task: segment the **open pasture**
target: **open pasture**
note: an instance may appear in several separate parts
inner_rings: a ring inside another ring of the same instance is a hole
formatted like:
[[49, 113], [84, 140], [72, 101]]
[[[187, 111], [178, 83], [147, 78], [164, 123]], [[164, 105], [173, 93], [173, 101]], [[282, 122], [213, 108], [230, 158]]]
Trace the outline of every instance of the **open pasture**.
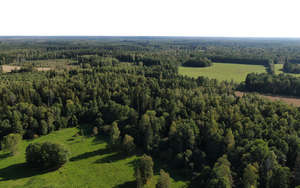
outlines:
[[213, 63], [213, 65], [209, 67], [200, 68], [188, 67], [179, 67], [179, 72], [180, 74], [196, 78], [200, 76], [204, 76], [209, 78], [216, 79], [220, 81], [233, 81], [238, 83], [244, 81], [247, 75], [248, 74], [254, 72], [258, 73], [262, 73], [266, 72], [265, 66], [257, 65], [233, 64], [225, 63]]
[[[46, 136], [41, 137], [31, 141], [21, 141], [19, 153], [15, 156], [9, 156], [1, 150], [0, 153], [0, 188], [63, 188], [93, 188], [97, 187], [102, 188], [127, 188], [136, 187], [134, 173], [134, 163], [138, 156], [136, 155], [125, 157], [119, 153], [106, 149], [106, 144], [105, 139], [101, 138], [78, 136], [74, 137], [78, 132], [78, 129], [74, 128], [69, 128], [54, 132]], [[25, 150], [28, 145], [33, 142], [44, 142], [46, 141], [53, 141], [61, 143], [67, 146], [71, 152], [70, 161], [66, 163], [63, 167], [55, 171], [45, 172], [41, 172], [33, 170], [26, 166], [25, 159]], [[178, 188], [185, 187], [186, 182], [172, 180], [172, 188]], [[158, 177], [158, 170], [155, 171], [155, 176], [149, 184], [148, 188], [154, 188]]]

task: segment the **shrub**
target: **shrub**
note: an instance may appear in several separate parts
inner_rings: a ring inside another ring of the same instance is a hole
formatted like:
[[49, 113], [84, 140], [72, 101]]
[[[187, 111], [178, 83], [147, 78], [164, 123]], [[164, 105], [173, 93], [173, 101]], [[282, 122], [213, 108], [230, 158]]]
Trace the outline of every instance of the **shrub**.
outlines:
[[11, 155], [15, 155], [17, 153], [18, 149], [19, 142], [21, 141], [21, 137], [22, 138], [20, 134], [14, 134], [12, 133], [8, 135], [3, 137], [2, 147], [4, 151], [5, 150], [10, 151]]
[[58, 168], [60, 167], [68, 161], [69, 156], [69, 152], [65, 147], [60, 144], [48, 142], [44, 142], [46, 143], [34, 143], [29, 145], [26, 149], [26, 161], [28, 165], [35, 168], [44, 169], [49, 169]]

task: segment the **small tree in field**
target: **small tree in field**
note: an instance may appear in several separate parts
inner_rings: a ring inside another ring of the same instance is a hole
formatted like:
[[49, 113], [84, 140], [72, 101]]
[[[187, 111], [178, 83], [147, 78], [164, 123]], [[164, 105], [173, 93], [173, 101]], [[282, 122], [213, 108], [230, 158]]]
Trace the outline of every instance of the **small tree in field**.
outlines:
[[34, 143], [29, 145], [26, 149], [26, 161], [29, 166], [41, 169], [49, 169], [58, 168], [68, 161], [69, 156], [69, 152], [65, 147], [60, 144], [48, 142], [44, 142], [46, 143]]
[[137, 162], [135, 169], [135, 174], [138, 185], [140, 182], [144, 185], [148, 183], [151, 179], [153, 176], [153, 168], [154, 164], [151, 157], [144, 154]]
[[10, 151], [11, 155], [15, 155], [18, 151], [18, 147], [20, 142], [22, 138], [20, 134], [14, 134], [12, 133], [8, 135], [3, 137], [2, 148], [5, 150]]
[[169, 174], [165, 172], [165, 171], [161, 169], [160, 172], [160, 176], [156, 185], [156, 188], [169, 188], [171, 187], [171, 183]]
[[119, 130], [117, 122], [113, 122], [110, 128], [109, 133], [109, 142], [108, 147], [113, 149], [119, 146], [120, 142], [120, 130]]

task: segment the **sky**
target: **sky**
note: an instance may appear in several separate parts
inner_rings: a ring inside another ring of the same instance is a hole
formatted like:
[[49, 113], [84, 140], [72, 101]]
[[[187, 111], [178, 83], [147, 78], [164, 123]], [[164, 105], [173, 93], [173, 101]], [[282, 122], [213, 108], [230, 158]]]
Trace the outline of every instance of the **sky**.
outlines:
[[207, 36], [230, 37], [300, 37], [300, 0], [179, 0], [80, 0], [0, 0], [0, 35], [11, 36], [17, 35], [28, 36], [38, 35], [45, 36], [64, 35], [81, 36], [85, 35], [90, 36]]

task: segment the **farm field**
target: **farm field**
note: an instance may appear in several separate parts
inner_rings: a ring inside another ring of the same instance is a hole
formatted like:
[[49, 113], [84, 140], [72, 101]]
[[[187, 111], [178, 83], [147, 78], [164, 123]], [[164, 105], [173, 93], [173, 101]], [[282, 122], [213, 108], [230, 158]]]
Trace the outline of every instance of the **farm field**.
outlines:
[[[135, 187], [134, 168], [132, 167], [137, 156], [125, 157], [115, 152], [107, 151], [105, 139], [95, 139], [95, 137], [88, 137], [79, 136], [73, 137], [79, 131], [75, 128], [68, 128], [50, 134], [31, 141], [22, 141], [20, 148], [20, 152], [15, 156], [10, 157], [1, 151], [0, 154], [0, 188], [73, 188], [92, 188], [96, 187], [103, 188], [108, 188], [113, 187], [118, 188]], [[34, 142], [43, 142], [45, 141], [54, 141], [62, 143], [70, 149], [71, 153], [70, 161], [56, 171], [40, 173], [27, 167], [25, 161], [25, 149], [28, 144]], [[185, 187], [186, 182], [172, 180], [171, 188]], [[148, 187], [150, 188], [154, 188], [158, 175], [157, 176], [159, 170], [155, 170], [156, 175], [152, 180]]]
[[258, 73], [262, 73], [266, 72], [265, 67], [260, 65], [249, 65], [239, 64], [219, 63], [213, 63], [213, 66], [209, 67], [202, 68], [186, 67], [179, 67], [179, 72], [180, 74], [196, 78], [199, 76], [203, 76], [215, 79], [222, 81], [223, 80], [229, 81], [233, 80], [235, 82], [240, 82], [245, 81], [247, 74], [254, 72]]

